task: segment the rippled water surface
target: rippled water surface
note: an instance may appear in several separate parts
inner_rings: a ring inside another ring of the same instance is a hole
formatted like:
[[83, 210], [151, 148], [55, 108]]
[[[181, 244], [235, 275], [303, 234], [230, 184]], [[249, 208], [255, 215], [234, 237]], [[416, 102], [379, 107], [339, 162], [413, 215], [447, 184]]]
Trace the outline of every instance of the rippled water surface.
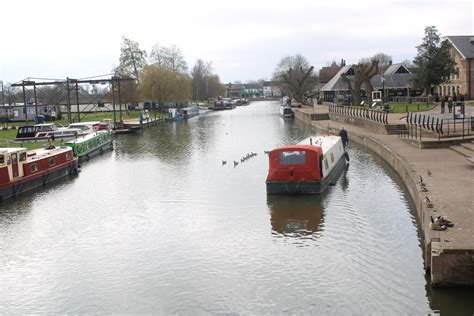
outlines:
[[[438, 306], [429, 299], [436, 296], [427, 290], [419, 238], [411, 206], [396, 177], [374, 157], [352, 144], [349, 150], [352, 162], [334, 187], [322, 196], [267, 196], [265, 186], [268, 164], [264, 151], [278, 145], [294, 143], [314, 133], [306, 126], [279, 118], [277, 102], [255, 102], [248, 106], [225, 112], [208, 112], [187, 122], [163, 124], [134, 135], [117, 136], [114, 151], [84, 164], [79, 177], [59, 183], [47, 189], [2, 204], [0, 214], [0, 313], [198, 313], [226, 314], [323, 313], [401, 313], [426, 314]], [[240, 158], [251, 152], [259, 154], [241, 164]], [[448, 296], [434, 293], [443, 299]]]

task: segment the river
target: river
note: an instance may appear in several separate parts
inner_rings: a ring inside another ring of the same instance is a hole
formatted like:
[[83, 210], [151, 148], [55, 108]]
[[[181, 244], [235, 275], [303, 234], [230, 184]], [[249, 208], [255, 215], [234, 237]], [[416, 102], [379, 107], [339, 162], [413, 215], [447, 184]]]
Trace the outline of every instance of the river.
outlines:
[[[424, 273], [420, 234], [417, 229], [414, 207], [398, 176], [378, 158], [354, 144], [349, 144], [350, 164], [337, 183], [321, 196], [267, 196], [265, 186], [268, 164], [266, 151], [277, 145], [292, 144], [315, 133], [297, 121], [285, 121], [278, 114], [278, 102], [258, 102], [230, 111], [204, 113], [186, 122], [161, 124], [134, 135], [118, 135], [115, 140], [115, 150], [82, 165], [82, 171], [77, 178], [65, 180], [46, 189], [4, 202], [0, 210], [0, 314], [48, 313], [99, 314], [123, 313], [194, 314], [315, 314], [338, 313], [427, 314], [436, 311], [464, 312], [473, 310], [472, 290], [431, 290]], [[252, 152], [258, 154], [242, 163], [240, 158]]]

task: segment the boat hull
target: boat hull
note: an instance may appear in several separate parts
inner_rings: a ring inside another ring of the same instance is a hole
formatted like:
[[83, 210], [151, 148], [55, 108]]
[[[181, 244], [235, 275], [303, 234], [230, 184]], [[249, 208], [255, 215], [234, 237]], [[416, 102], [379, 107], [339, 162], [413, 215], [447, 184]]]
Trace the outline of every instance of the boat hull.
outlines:
[[44, 171], [40, 173], [16, 180], [4, 186], [0, 187], [0, 201], [13, 197], [17, 196], [26, 192], [32, 190], [43, 187], [62, 178], [69, 176], [74, 176], [78, 174], [78, 160], [76, 159], [67, 163], [56, 167], [56, 168]]
[[319, 194], [324, 193], [329, 186], [335, 184], [337, 180], [345, 168], [347, 164], [347, 162], [344, 156], [342, 156], [334, 167], [329, 174], [320, 181], [297, 181], [293, 182], [283, 181], [266, 181], [267, 194]]
[[86, 153], [81, 155], [78, 157], [79, 161], [80, 162], [84, 161], [88, 161], [89, 159], [98, 155], [102, 155], [105, 151], [109, 151], [107, 150], [113, 151], [113, 146], [112, 139], [110, 139], [110, 140], [98, 147]]

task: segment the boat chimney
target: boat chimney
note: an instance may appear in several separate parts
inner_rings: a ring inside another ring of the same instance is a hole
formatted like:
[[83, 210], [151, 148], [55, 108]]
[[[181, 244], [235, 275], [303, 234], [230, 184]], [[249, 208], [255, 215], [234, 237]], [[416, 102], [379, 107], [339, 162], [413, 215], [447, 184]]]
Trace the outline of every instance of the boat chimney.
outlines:
[[310, 138], [310, 145], [313, 145], [312, 138]]

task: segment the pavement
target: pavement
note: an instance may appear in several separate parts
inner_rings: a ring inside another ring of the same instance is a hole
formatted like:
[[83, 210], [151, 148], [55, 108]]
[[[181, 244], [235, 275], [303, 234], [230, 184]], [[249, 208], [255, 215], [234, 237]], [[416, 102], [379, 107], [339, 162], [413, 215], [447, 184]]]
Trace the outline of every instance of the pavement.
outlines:
[[[328, 125], [332, 128], [339, 128], [343, 127], [348, 131], [350, 140], [352, 134], [361, 136], [372, 137], [408, 162], [411, 170], [422, 177], [428, 191], [419, 194], [428, 196], [434, 207], [428, 210], [428, 214], [424, 214], [425, 220], [429, 220], [431, 214], [434, 217], [440, 215], [446, 216], [455, 226], [444, 231], [429, 231], [429, 237], [440, 239], [442, 249], [455, 251], [464, 250], [474, 250], [474, 164], [468, 161], [466, 157], [449, 148], [422, 149], [412, 146], [396, 135], [377, 134], [360, 127], [328, 120], [329, 121], [318, 121], [317, 124]], [[313, 109], [309, 107], [300, 109], [308, 113], [327, 113], [328, 105], [315, 105]], [[389, 113], [389, 124], [400, 123], [406, 115], [405, 113]], [[440, 114], [439, 106], [424, 113]], [[466, 112], [474, 116], [474, 108], [466, 106]], [[474, 156], [474, 145], [470, 143], [465, 146], [471, 148], [472, 156]], [[428, 223], [421, 225], [426, 228]], [[420, 187], [415, 189], [419, 191]]]

